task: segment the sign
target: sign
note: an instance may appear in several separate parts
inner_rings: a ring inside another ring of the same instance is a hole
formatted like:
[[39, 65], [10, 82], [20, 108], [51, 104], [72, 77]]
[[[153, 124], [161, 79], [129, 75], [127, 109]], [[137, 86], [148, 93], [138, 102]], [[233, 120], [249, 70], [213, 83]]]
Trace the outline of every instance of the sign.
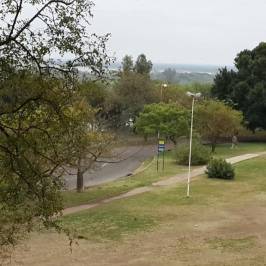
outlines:
[[158, 145], [158, 152], [164, 152], [165, 150], [165, 141], [163, 140], [159, 140]]
[[164, 153], [165, 149], [165, 140], [162, 140], [162, 139], [158, 141], [158, 146], [157, 161], [157, 173], [159, 170], [159, 158], [161, 157], [160, 154], [162, 153], [163, 158], [163, 162], [162, 169], [164, 172], [164, 155], [165, 151]]

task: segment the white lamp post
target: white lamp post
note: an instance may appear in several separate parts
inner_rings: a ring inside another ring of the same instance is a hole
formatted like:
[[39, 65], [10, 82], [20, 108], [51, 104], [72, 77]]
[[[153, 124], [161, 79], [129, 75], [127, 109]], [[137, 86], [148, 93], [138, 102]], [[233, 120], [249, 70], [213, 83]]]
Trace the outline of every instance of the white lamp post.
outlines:
[[194, 111], [194, 107], [195, 97], [196, 99], [201, 97], [201, 93], [195, 93], [187, 92], [187, 95], [191, 97], [192, 97], [192, 102], [191, 119], [190, 136], [190, 140], [189, 157], [189, 165], [187, 181], [187, 197], [191, 196], [190, 195], [190, 188], [191, 170], [191, 163], [192, 145], [192, 141], [193, 135], [192, 137], [193, 131], [193, 121]]
[[161, 98], [160, 96], [161, 99], [160, 99], [162, 103], [163, 98], [162, 95], [163, 97], [163, 89], [167, 88], [169, 86], [165, 83], [161, 85], [161, 96], [160, 94]]
[[[162, 97], [163, 99], [162, 95], [163, 97], [163, 87], [164, 89], [168, 87], [169, 86], [165, 83], [163, 84], [161, 84], [160, 97], [160, 102], [162, 102]], [[157, 135], [158, 141], [160, 138], [160, 132], [158, 129]]]

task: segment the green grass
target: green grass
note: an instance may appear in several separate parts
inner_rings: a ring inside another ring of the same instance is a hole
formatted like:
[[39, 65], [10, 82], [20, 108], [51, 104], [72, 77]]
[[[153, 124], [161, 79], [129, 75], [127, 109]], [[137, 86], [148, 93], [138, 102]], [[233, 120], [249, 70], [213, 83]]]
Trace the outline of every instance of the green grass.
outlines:
[[115, 205], [111, 205], [102, 207], [100, 211], [97, 209], [91, 210], [88, 216], [88, 212], [81, 212], [77, 214], [64, 217], [63, 221], [63, 225], [70, 229], [78, 238], [91, 239], [98, 241], [105, 240], [120, 240], [122, 236], [138, 231], [142, 231], [147, 230], [153, 227], [155, 223], [154, 219], [149, 215], [144, 213], [138, 214], [134, 212], [120, 206], [119, 208]]
[[227, 158], [240, 155], [243, 154], [249, 153], [264, 152], [266, 151], [266, 143], [240, 143], [237, 148], [231, 149], [231, 144], [218, 144], [215, 151], [214, 156], [220, 157], [223, 158]]
[[[132, 189], [139, 187], [151, 185], [155, 181], [169, 177], [178, 173], [186, 172], [187, 168], [188, 167], [176, 165], [173, 152], [165, 152], [165, 169], [166, 170], [162, 171], [162, 165], [161, 160], [159, 165], [160, 169], [158, 173], [155, 159], [146, 170], [137, 174], [133, 176], [122, 178], [116, 181], [102, 185], [97, 186], [86, 189], [83, 193], [77, 193], [74, 191], [63, 191], [64, 206], [67, 207], [75, 206], [83, 204], [91, 203], [122, 194], [131, 190]], [[142, 167], [144, 167], [152, 161], [149, 158]]]
[[[236, 177], [235, 181], [230, 181], [214, 179], [209, 179], [204, 176], [192, 182], [191, 189], [192, 197], [186, 199], [185, 194], [186, 188], [185, 184], [179, 184], [175, 187], [163, 189], [157, 189], [151, 192], [140, 195], [130, 198], [116, 201], [91, 210], [85, 211], [75, 214], [69, 215], [63, 218], [63, 225], [77, 229], [77, 234], [89, 239], [100, 240], [118, 240], [133, 232], [152, 229], [154, 226], [175, 221], [183, 222], [181, 226], [186, 226], [186, 219], [199, 213], [208, 211], [214, 208], [229, 207], [236, 206], [254, 198], [257, 193], [266, 193], [266, 163], [266, 156], [239, 163], [236, 167]], [[248, 239], [230, 240], [217, 240], [217, 246], [224, 248], [234, 245], [236, 249], [249, 245], [253, 240]], [[214, 245], [215, 241], [211, 243]]]
[[[174, 151], [170, 152], [165, 152], [165, 172], [162, 171], [162, 163], [160, 163], [160, 170], [157, 174], [156, 165], [156, 160], [153, 161], [149, 168], [144, 171], [137, 174], [133, 176], [122, 178], [116, 181], [102, 185], [97, 186], [86, 189], [83, 193], [77, 193], [74, 191], [67, 191], [63, 192], [64, 206], [66, 207], [70, 207], [84, 204], [93, 203], [98, 201], [125, 193], [135, 188], [151, 185], [154, 182], [187, 171], [187, 166], [181, 166], [176, 164], [174, 156]], [[224, 144], [218, 145], [214, 156], [219, 157], [225, 158], [247, 153], [266, 151], [266, 143], [241, 143], [238, 148], [234, 149], [230, 149], [231, 144]], [[149, 158], [142, 167], [144, 167], [149, 164], [151, 160]]]
[[[243, 205], [248, 201], [253, 202], [260, 195], [266, 198], [266, 156], [238, 163], [236, 169], [236, 180], [230, 181], [215, 179], [208, 179], [205, 175], [193, 181], [191, 185], [191, 197], [186, 199], [186, 185], [181, 183], [174, 187], [162, 189], [157, 189], [147, 193], [130, 198], [116, 201], [100, 207], [64, 217], [62, 221], [63, 225], [77, 229], [77, 234], [87, 239], [96, 240], [120, 240], [124, 236], [137, 231], [149, 230], [162, 224], [179, 223], [178, 228], [185, 231], [192, 221], [197, 220], [199, 213], [204, 216], [213, 216], [213, 210]], [[217, 239], [209, 243], [216, 247], [226, 248], [232, 246], [236, 248], [244, 248], [253, 243], [251, 239], [240, 238], [237, 240], [231, 239], [227, 240]], [[209, 219], [216, 218], [216, 216]]]

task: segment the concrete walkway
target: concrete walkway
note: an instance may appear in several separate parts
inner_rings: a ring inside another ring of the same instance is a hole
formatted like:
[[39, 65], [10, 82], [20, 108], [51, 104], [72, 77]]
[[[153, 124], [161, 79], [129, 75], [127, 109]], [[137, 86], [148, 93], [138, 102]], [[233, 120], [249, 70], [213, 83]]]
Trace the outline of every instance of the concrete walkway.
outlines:
[[[63, 210], [63, 215], [66, 215], [71, 214], [85, 210], [91, 209], [104, 204], [118, 200], [131, 197], [137, 195], [154, 190], [158, 187], [168, 187], [176, 184], [183, 181], [187, 180], [187, 173], [182, 173], [184, 174], [179, 174], [169, 178], [165, 180], [159, 181], [154, 183], [150, 186], [142, 187], [134, 189], [126, 193], [107, 199], [97, 202], [99, 203], [91, 204], [86, 204], [78, 206], [67, 208]], [[243, 161], [258, 157], [262, 155], [266, 155], [266, 152], [260, 152], [262, 153], [250, 154], [246, 154], [229, 158], [225, 160], [233, 164]], [[191, 171], [191, 178], [204, 174], [206, 169], [206, 166], [202, 167], [199, 167]]]

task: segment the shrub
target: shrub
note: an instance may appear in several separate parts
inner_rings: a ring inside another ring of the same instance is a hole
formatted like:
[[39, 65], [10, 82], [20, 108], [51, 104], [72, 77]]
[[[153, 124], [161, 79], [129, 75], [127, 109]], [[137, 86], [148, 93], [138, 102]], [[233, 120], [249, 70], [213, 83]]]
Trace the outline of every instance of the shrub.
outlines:
[[209, 178], [231, 179], [233, 179], [235, 175], [234, 169], [232, 165], [224, 160], [225, 159], [211, 159], [207, 167], [206, 174], [207, 174]]
[[[208, 163], [208, 162], [210, 159], [210, 153], [209, 149], [204, 146], [197, 140], [192, 142], [192, 152], [191, 161], [191, 165], [202, 165]], [[178, 144], [176, 151], [176, 160], [178, 164], [184, 165], [188, 165], [189, 161], [189, 143], [183, 143], [179, 145]]]

